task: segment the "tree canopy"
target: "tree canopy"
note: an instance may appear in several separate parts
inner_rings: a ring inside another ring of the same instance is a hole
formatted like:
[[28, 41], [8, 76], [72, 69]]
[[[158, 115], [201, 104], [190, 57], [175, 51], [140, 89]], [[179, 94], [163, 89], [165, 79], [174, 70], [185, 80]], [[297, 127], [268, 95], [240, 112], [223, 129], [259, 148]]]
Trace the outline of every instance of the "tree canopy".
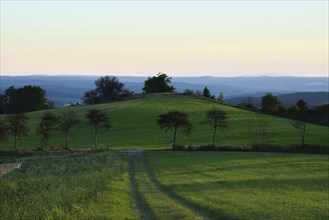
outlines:
[[277, 97], [275, 95], [274, 97], [272, 93], [267, 93], [266, 95], [262, 97], [262, 104], [261, 102], [262, 107], [262, 111], [265, 113], [270, 113], [270, 114], [274, 113], [277, 109], [280, 103]]
[[16, 89], [16, 88], [12, 86], [7, 89], [0, 97], [0, 113], [7, 113], [11, 114], [20, 113], [39, 110], [47, 109], [48, 107], [49, 100], [47, 100], [45, 96], [46, 92], [45, 90], [38, 86], [33, 86], [30, 85], [22, 87]]
[[96, 89], [92, 90], [89, 91], [85, 93], [83, 98], [83, 102], [87, 104], [94, 104], [111, 101], [126, 97], [132, 95], [133, 93], [126, 89], [124, 89], [124, 84], [120, 82], [118, 78], [114, 76], [103, 76], [105, 77], [101, 77], [95, 81]]
[[106, 116], [105, 112], [102, 111], [98, 109], [95, 108], [88, 111], [87, 110], [86, 118], [88, 119], [88, 123], [94, 128], [94, 147], [97, 148], [98, 144], [98, 135], [99, 131], [104, 130], [108, 130], [112, 127], [108, 117]]
[[41, 148], [45, 147], [50, 137], [51, 133], [50, 134], [51, 130], [57, 129], [58, 121], [59, 120], [57, 116], [50, 112], [45, 112], [41, 118], [41, 120], [38, 125], [36, 129], [37, 133], [41, 135], [42, 137]]
[[228, 117], [225, 111], [223, 111], [220, 109], [213, 109], [206, 112], [206, 120], [212, 125], [213, 129], [213, 145], [215, 145], [216, 139], [216, 134], [217, 128], [222, 129], [228, 128], [228, 126], [227, 121]]
[[10, 134], [14, 136], [14, 144], [15, 150], [17, 147], [17, 142], [19, 138], [27, 135], [29, 130], [26, 124], [27, 124], [27, 120], [28, 118], [25, 113], [22, 113], [18, 114], [12, 114], [7, 116], [6, 118], [7, 124], [7, 128]]
[[176, 142], [176, 138], [177, 130], [180, 129], [184, 134], [189, 135], [191, 132], [193, 128], [192, 124], [189, 122], [188, 118], [188, 114], [184, 112], [174, 111], [172, 111], [167, 113], [159, 115], [157, 120], [156, 123], [160, 128], [166, 132], [173, 129], [174, 130], [173, 145], [174, 146]]
[[145, 81], [144, 82], [144, 86], [142, 90], [146, 93], [156, 93], [171, 92], [175, 90], [175, 89], [173, 86], [167, 85], [171, 83], [171, 79], [173, 78], [167, 76], [165, 73], [161, 73], [161, 72], [156, 75], [158, 76], [148, 77], [149, 78]]

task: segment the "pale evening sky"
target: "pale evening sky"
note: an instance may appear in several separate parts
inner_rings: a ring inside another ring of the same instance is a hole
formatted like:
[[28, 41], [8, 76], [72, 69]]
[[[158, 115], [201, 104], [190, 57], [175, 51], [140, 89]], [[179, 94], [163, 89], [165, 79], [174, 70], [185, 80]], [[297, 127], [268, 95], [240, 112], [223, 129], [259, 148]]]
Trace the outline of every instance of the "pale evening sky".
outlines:
[[79, 75], [84, 74], [93, 75], [152, 75], [163, 71], [171, 76], [200, 76], [204, 75], [221, 76], [275, 75], [296, 76], [328, 76], [328, 1], [129, 1], [1, 1], [1, 75], [60, 74]]

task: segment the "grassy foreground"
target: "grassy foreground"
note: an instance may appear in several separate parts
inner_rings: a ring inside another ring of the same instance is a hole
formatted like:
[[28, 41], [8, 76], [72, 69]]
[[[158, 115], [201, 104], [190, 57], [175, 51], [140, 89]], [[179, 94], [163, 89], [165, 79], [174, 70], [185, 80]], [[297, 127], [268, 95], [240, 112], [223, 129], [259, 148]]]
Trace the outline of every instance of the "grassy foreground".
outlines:
[[0, 163], [23, 162], [21, 169], [5, 175], [0, 178], [0, 219], [156, 219], [306, 219], [329, 219], [329, 178], [328, 174], [329, 160], [329, 155], [286, 154], [278, 153], [180, 152], [152, 152], [120, 153], [108, 151], [102, 152], [71, 152], [53, 153], [47, 152], [35, 153], [0, 153]]
[[[217, 138], [217, 144], [221, 145], [240, 146], [249, 146], [251, 143], [248, 133], [248, 128], [254, 125], [252, 123], [255, 118], [262, 118], [268, 121], [269, 126], [269, 130], [273, 136], [268, 144], [285, 146], [300, 144], [301, 140], [297, 130], [290, 125], [290, 120], [261, 114], [223, 105], [206, 100], [194, 97], [185, 96], [177, 94], [160, 94], [156, 95], [146, 95], [135, 99], [91, 106], [81, 106], [50, 110], [56, 114], [61, 114], [61, 112], [71, 110], [76, 112], [81, 122], [75, 127], [73, 127], [70, 139], [70, 144], [73, 149], [80, 148], [89, 148], [94, 144], [93, 135], [93, 130], [87, 123], [85, 117], [86, 111], [92, 108], [97, 108], [105, 111], [109, 117], [113, 127], [109, 132], [104, 133], [99, 135], [99, 143], [111, 149], [165, 149], [171, 147], [172, 139], [172, 132], [165, 133], [158, 128], [155, 123], [156, 119], [159, 114], [174, 110], [184, 111], [189, 114], [190, 120], [194, 127], [192, 134], [188, 137], [178, 134], [177, 137], [177, 144], [192, 145], [203, 145], [211, 143], [212, 139], [212, 127], [205, 122], [205, 112], [213, 108], [220, 108], [228, 113], [229, 119], [228, 118], [229, 129], [222, 131], [218, 131]], [[41, 138], [35, 131], [37, 125], [44, 111], [39, 111], [28, 113], [28, 126], [30, 129], [29, 136], [21, 138], [18, 143], [18, 148], [36, 148], [40, 146], [41, 142]], [[307, 128], [306, 140], [306, 144], [315, 145], [328, 145], [328, 127], [309, 124]], [[62, 147], [65, 141], [64, 134], [57, 131], [51, 136], [48, 147]], [[12, 138], [7, 142], [1, 144], [1, 149], [13, 149], [13, 143]]]
[[329, 160], [328, 156], [320, 155], [287, 154], [267, 153], [240, 153], [184, 152], [147, 153], [146, 157], [150, 168], [162, 187], [177, 199], [189, 205], [211, 219], [329, 219], [329, 214]]
[[6, 175], [0, 178], [0, 219], [115, 219], [138, 218], [137, 214], [132, 207], [133, 203], [130, 196], [129, 177], [127, 171], [127, 160], [123, 157], [111, 152], [67, 153], [0, 153], [0, 163], [13, 162], [23, 162], [21, 169]]

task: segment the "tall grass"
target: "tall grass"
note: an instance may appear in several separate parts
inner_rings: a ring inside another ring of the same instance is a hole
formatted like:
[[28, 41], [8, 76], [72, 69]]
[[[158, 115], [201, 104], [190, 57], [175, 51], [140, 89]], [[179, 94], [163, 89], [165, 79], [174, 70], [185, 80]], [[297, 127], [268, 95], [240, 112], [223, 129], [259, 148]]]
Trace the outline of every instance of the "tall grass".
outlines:
[[[2, 161], [15, 160], [25, 161], [21, 169], [6, 175], [0, 179], [0, 219], [67, 219], [95, 218], [96, 213], [105, 213], [94, 206], [105, 200], [110, 201], [113, 199], [104, 197], [105, 195], [110, 196], [113, 189], [112, 183], [120, 182], [124, 174], [124, 161], [116, 154], [109, 152], [103, 152], [95, 153], [59, 153], [55, 154], [41, 153], [16, 157], [9, 155], [10, 160], [2, 153], [0, 158]], [[89, 209], [92, 204], [94, 209]]]

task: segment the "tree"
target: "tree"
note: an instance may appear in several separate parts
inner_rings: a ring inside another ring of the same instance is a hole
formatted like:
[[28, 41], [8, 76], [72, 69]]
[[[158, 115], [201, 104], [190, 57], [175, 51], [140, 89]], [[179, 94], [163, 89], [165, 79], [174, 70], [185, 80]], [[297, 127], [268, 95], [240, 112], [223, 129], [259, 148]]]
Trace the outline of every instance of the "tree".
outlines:
[[88, 111], [87, 110], [86, 118], [88, 119], [88, 123], [94, 128], [94, 137], [95, 141], [94, 144], [94, 148], [97, 148], [98, 142], [98, 135], [99, 131], [104, 130], [108, 130], [112, 127], [107, 116], [106, 116], [105, 112], [100, 111], [102, 110], [96, 109], [95, 108]]
[[29, 85], [17, 89], [12, 86], [7, 89], [3, 95], [1, 95], [1, 101], [2, 109], [1, 111], [9, 113], [20, 113], [38, 110], [42, 110], [48, 108], [48, 104], [51, 103], [45, 97], [46, 91], [40, 87], [38, 86], [33, 86]]
[[306, 122], [298, 121], [293, 121], [289, 123], [291, 124], [291, 125], [298, 130], [299, 130], [299, 131], [301, 138], [301, 143], [303, 147], [305, 143], [305, 137], [307, 124]]
[[176, 89], [172, 86], [167, 85], [170, 84], [172, 78], [167, 76], [165, 73], [161, 73], [161, 72], [156, 75], [158, 76], [148, 77], [149, 78], [145, 81], [144, 82], [144, 86], [142, 90], [146, 93], [157, 93], [172, 92]]
[[277, 110], [278, 106], [280, 103], [277, 97], [272, 95], [271, 93], [267, 93], [266, 95], [262, 97], [262, 101], [261, 106], [262, 104], [262, 111], [265, 113], [267, 113], [271, 114], [275, 112]]
[[306, 113], [308, 109], [308, 106], [304, 99], [301, 99], [297, 101], [296, 105], [299, 109], [301, 113]]
[[56, 129], [58, 124], [58, 120], [59, 120], [57, 116], [50, 112], [45, 112], [41, 118], [41, 120], [36, 129], [38, 135], [39, 133], [42, 137], [41, 148], [42, 149], [46, 146], [51, 135], [51, 131]]
[[103, 76], [105, 77], [101, 77], [95, 81], [96, 89], [92, 90], [89, 91], [85, 93], [83, 98], [83, 102], [87, 104], [96, 104], [98, 103], [111, 101], [120, 99], [124, 97], [131, 96], [133, 93], [126, 89], [124, 89], [124, 84], [120, 82], [118, 78], [114, 76]]
[[210, 98], [211, 97], [209, 89], [206, 87], [208, 86], [204, 87], [204, 89], [202, 95], [203, 96], [207, 98]]
[[62, 132], [64, 132], [65, 136], [65, 149], [68, 149], [69, 147], [68, 143], [69, 141], [69, 133], [72, 127], [80, 122], [79, 121], [76, 116], [75, 112], [71, 111], [67, 111], [69, 112], [63, 112], [61, 116], [59, 118], [59, 127]]
[[180, 129], [184, 134], [189, 135], [191, 132], [193, 128], [192, 124], [189, 122], [188, 118], [188, 114], [184, 112], [174, 111], [169, 112], [164, 114], [160, 114], [157, 119], [156, 124], [161, 128], [159, 129], [165, 130], [165, 132], [172, 129], [174, 130], [173, 143], [173, 147], [174, 145], [175, 147], [177, 130]]
[[0, 118], [0, 142], [2, 141], [4, 142], [8, 140], [8, 132], [7, 127], [4, 121]]
[[217, 98], [217, 102], [218, 100], [220, 104], [223, 104], [224, 102], [224, 96], [222, 92], [221, 91], [218, 97]]
[[28, 118], [25, 113], [22, 113], [18, 114], [12, 114], [7, 116], [6, 118], [7, 124], [7, 128], [10, 134], [14, 136], [14, 144], [15, 150], [17, 147], [17, 142], [19, 138], [27, 135], [29, 130], [26, 124], [27, 124], [27, 120]]
[[217, 128], [222, 129], [228, 128], [228, 126], [227, 121], [228, 117], [225, 111], [223, 111], [220, 109], [214, 109], [206, 112], [206, 120], [212, 125], [213, 129], [213, 146], [215, 146]]
[[252, 145], [257, 148], [260, 149], [264, 146], [267, 145], [272, 135], [270, 133], [268, 127], [269, 127], [268, 123], [265, 119], [261, 118], [256, 118], [250, 122], [249, 127], [248, 125], [249, 136], [251, 140]]

